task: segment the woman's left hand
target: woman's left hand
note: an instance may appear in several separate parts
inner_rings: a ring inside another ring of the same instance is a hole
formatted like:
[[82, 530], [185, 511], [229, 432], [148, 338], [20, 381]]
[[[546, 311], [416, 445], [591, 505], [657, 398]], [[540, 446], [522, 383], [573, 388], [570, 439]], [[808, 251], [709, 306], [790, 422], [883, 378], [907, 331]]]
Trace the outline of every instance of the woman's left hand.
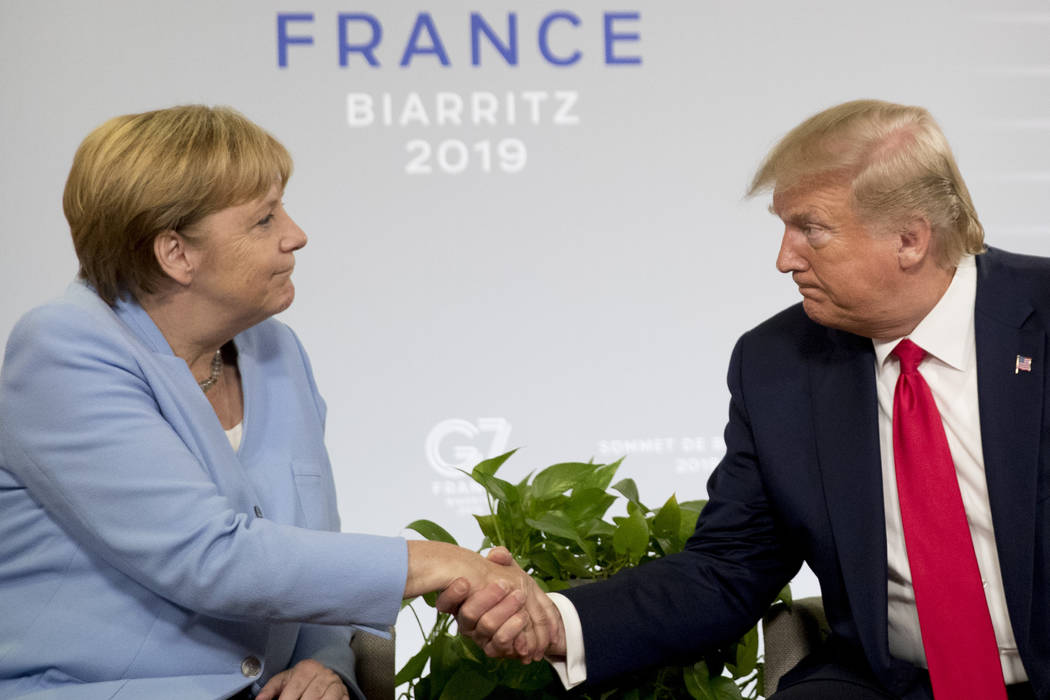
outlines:
[[255, 700], [350, 700], [350, 694], [340, 677], [334, 672], [315, 660], [308, 659], [298, 663], [293, 667], [277, 674], [268, 681], [257, 696]]

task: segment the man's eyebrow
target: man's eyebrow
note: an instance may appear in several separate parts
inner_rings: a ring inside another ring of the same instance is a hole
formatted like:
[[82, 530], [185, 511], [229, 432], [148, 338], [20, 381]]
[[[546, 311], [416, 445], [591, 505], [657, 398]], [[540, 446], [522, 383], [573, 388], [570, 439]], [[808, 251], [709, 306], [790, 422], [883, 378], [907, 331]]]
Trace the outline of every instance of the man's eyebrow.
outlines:
[[768, 210], [771, 214], [779, 218], [785, 222], [796, 222], [810, 218], [810, 210], [806, 209], [793, 211], [788, 211], [782, 214], [775, 209], [773, 204], [769, 204]]
[[778, 216], [785, 222], [797, 225], [808, 224], [826, 225], [827, 220], [826, 216], [819, 208], [811, 207], [807, 207], [802, 209], [794, 211], [790, 211], [782, 215], [778, 214], [771, 209], [771, 212]]

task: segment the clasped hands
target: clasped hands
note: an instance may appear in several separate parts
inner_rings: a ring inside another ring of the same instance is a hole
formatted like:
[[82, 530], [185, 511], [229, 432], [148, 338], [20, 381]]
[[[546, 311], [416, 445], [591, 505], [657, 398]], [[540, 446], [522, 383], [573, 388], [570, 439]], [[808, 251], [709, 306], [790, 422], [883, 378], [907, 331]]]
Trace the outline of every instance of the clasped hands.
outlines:
[[[525, 664], [549, 656], [560, 657], [565, 655], [565, 635], [559, 611], [533, 579], [520, 568], [506, 548], [494, 547], [486, 558], [461, 548], [434, 542], [409, 541], [409, 583], [406, 587], [406, 597], [428, 590], [442, 590], [437, 601], [437, 610], [455, 615], [461, 634], [470, 638], [490, 657], [518, 658]], [[415, 583], [413, 576], [413, 565], [418, 563], [429, 573], [451, 573], [444, 580]], [[435, 566], [425, 566], [427, 558], [440, 563]]]
[[472, 639], [490, 657], [518, 657], [524, 664], [550, 656], [565, 656], [564, 628], [557, 609], [542, 590], [516, 563], [507, 549], [498, 546], [490, 551], [488, 560], [513, 572], [521, 582], [520, 587], [511, 587], [502, 577], [475, 590], [466, 578], [457, 578], [438, 596], [437, 607], [439, 611], [455, 615], [460, 633]]

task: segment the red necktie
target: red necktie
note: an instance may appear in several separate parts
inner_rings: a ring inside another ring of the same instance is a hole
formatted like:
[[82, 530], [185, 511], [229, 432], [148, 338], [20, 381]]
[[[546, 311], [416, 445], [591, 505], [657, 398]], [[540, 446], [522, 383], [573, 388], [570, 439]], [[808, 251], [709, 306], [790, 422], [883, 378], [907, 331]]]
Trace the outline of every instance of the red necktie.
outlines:
[[905, 338], [891, 351], [900, 361], [900, 375], [896, 385], [893, 408], [893, 440], [895, 465], [902, 520], [922, 638], [934, 695], [939, 700], [1006, 700], [1006, 694], [997, 645], [953, 463], [939, 412], [928, 385], [916, 368], [927, 352]]

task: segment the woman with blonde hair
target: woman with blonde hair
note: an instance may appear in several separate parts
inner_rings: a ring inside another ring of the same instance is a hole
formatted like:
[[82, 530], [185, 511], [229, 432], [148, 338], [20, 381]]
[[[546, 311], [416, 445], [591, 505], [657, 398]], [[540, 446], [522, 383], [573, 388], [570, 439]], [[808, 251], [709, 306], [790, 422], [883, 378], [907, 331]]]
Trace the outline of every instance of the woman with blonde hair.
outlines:
[[457, 576], [466, 576], [474, 587], [498, 581], [509, 594], [506, 605], [526, 607], [518, 616], [531, 635], [546, 640], [550, 603], [516, 567], [498, 565], [458, 546], [340, 532], [330, 463], [324, 445], [325, 408], [304, 350], [292, 330], [271, 317], [292, 304], [295, 255], [308, 241], [281, 203], [293, 165], [285, 148], [261, 128], [231, 109], [187, 106], [113, 118], [88, 135], [75, 156], [63, 199], [81, 272], [62, 298], [27, 313], [11, 333], [0, 382], [0, 696], [36, 698], [326, 698], [356, 698], [349, 625], [390, 626], [404, 598], [443, 588]]

